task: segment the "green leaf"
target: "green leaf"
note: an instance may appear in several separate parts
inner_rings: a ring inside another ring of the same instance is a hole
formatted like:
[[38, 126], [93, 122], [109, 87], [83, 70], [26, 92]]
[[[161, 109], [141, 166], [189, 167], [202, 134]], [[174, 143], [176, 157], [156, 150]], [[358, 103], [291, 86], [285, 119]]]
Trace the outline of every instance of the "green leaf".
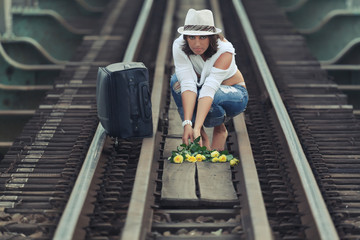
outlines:
[[226, 155], [227, 161], [229, 161], [233, 159], [234, 158], [233, 155], [229, 154], [230, 155]]
[[225, 155], [229, 155], [229, 154], [228, 150], [224, 150], [219, 152], [221, 156], [223, 153]]
[[200, 151], [204, 152], [207, 151], [207, 150], [206, 146], [202, 146], [204, 147], [200, 147]]
[[190, 149], [191, 152], [199, 151], [198, 150], [199, 147], [196, 145], [192, 145]]

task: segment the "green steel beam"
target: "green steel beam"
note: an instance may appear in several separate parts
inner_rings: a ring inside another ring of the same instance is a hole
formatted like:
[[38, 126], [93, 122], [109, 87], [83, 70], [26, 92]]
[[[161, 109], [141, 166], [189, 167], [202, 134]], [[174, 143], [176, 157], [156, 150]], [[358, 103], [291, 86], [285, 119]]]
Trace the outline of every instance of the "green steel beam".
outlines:
[[300, 33], [309, 33], [317, 31], [319, 29], [333, 18], [346, 15], [353, 16], [351, 15], [360, 16], [360, 0], [354, 0], [350, 1], [346, 0], [311, 0], [313, 1], [308, 1], [298, 9], [294, 11], [287, 12], [288, 19], [292, 22], [296, 29], [298, 29]]
[[333, 70], [352, 71], [359, 71], [360, 69], [360, 44], [356, 44], [348, 51], [342, 56], [337, 60], [334, 62], [329, 63], [325, 62], [322, 63], [322, 68], [329, 70]]
[[28, 13], [17, 14], [13, 14], [13, 31], [16, 36], [21, 37], [28, 37], [33, 39], [39, 43], [51, 56], [59, 60], [69, 60], [73, 55], [78, 45], [80, 44], [85, 33], [72, 33], [67, 25], [52, 16], [52, 15], [40, 13]]
[[[3, 45], [4, 45], [3, 40], [0, 36], [0, 59], [2, 59], [11, 66], [15, 68], [18, 68], [22, 70], [44, 70], [48, 71], [61, 70], [65, 68], [65, 65], [53, 64], [34, 64], [28, 65], [30, 64], [24, 64], [13, 59], [4, 48]], [[9, 42], [5, 42], [5, 44], [7, 43]]]
[[277, 4], [281, 7], [285, 8], [292, 7], [297, 5], [304, 0], [276, 0]]
[[[0, 85], [13, 86], [17, 85], [24, 86], [51, 85], [54, 78], [59, 75], [60, 71], [65, 68], [65, 65], [61, 65], [49, 64], [45, 58], [39, 54], [39, 52], [30, 45], [25, 45], [21, 46], [10, 42], [4, 43], [3, 44], [0, 37]], [[17, 60], [21, 60], [20, 62]]]
[[76, 0], [76, 2], [77, 2], [84, 5], [84, 6], [87, 5], [89, 9], [94, 8], [92, 9], [97, 8], [103, 8], [111, 1], [109, 0]]
[[[44, 9], [53, 10], [58, 13], [66, 19], [70, 18], [79, 17], [93, 17], [100, 16], [101, 12], [100, 10], [96, 11], [91, 11], [92, 8], [91, 5], [85, 5], [79, 2], [80, 1], [68, 0], [38, 0], [38, 4], [37, 7], [41, 8], [39, 9]], [[103, 0], [101, 5], [99, 4], [93, 6], [104, 8], [109, 1], [105, 0]]]
[[[92, 26], [91, 22], [101, 15], [97, 13], [87, 11], [82, 5], [88, 5], [86, 2], [78, 0], [40, 0], [34, 1], [18, 0], [13, 2], [9, 22], [12, 23], [10, 29], [15, 34], [7, 37], [3, 36], [2, 41], [16, 41], [18, 45], [32, 45], [49, 61], [54, 64], [63, 64], [71, 58], [76, 48], [82, 40], [83, 36], [92, 32]], [[110, 0], [103, 0], [102, 6], [107, 4]], [[0, 0], [4, 2], [10, 2], [10, 0]], [[16, 53], [15, 56], [21, 55], [21, 53]], [[21, 46], [18, 51], [22, 51]], [[24, 61], [16, 59], [20, 62]]]
[[19, 62], [23, 64], [33, 65], [36, 64], [49, 64], [53, 63], [58, 64], [65, 64], [65, 62], [60, 62], [56, 61], [56, 62], [49, 61], [48, 57], [52, 60], [51, 56], [49, 56], [45, 57], [46, 52], [42, 53], [40, 49], [35, 48], [31, 41], [21, 41], [20, 39], [12, 41], [6, 40], [2, 40], [0, 39], [2, 45], [7, 54], [15, 61]]
[[[353, 50], [360, 44], [360, 0], [298, 0], [297, 7], [287, 11], [286, 14], [289, 19], [300, 34], [304, 35], [307, 41], [309, 47], [314, 56], [323, 64], [332, 64], [336, 63], [346, 55], [357, 53], [360, 51]], [[284, 4], [285, 0], [277, 0], [279, 5]]]
[[45, 48], [40, 45], [37, 41], [31, 38], [27, 37], [19, 37], [13, 36], [10, 38], [0, 38], [0, 42], [5, 50], [11, 49], [11, 46], [15, 46], [11, 52], [7, 52], [14, 60], [19, 62], [32, 64], [36, 63], [37, 64], [42, 64], [42, 63], [46, 64], [50, 63], [58, 65], [63, 65], [67, 63], [67, 61], [61, 61], [54, 58], [47, 52]]
[[11, 10], [13, 17], [33, 17], [46, 19], [47, 18], [52, 19], [58, 23], [56, 24], [61, 26], [71, 33], [77, 35], [81, 35], [90, 34], [92, 31], [93, 24], [91, 24], [92, 20], [94, 22], [95, 17], [91, 17], [67, 16], [65, 17], [61, 15], [56, 11], [49, 9], [29, 8], [17, 7], [13, 7]]
[[[7, 53], [5, 50], [2, 43], [0, 43], [0, 110], [19, 109], [28, 109], [35, 108], [39, 102], [37, 98], [41, 96], [46, 91], [52, 88], [53, 80], [57, 77], [64, 66], [48, 64], [43, 64], [39, 60], [38, 64], [34, 64], [37, 52], [24, 46], [22, 47], [22, 51], [19, 51], [19, 46], [10, 44], [7, 47]], [[28, 63], [32, 63], [32, 65], [19, 63], [10, 58], [7, 54], [12, 52], [23, 53], [23, 56], [17, 56]]]
[[360, 43], [360, 16], [339, 16], [330, 20], [327, 24], [317, 31], [313, 33], [304, 35], [307, 41], [309, 47], [311, 51], [318, 59], [322, 64], [331, 64], [336, 62], [353, 49]]
[[0, 36], [3, 35], [3, 36], [5, 35], [9, 36], [13, 33], [11, 31], [12, 27], [11, 14], [10, 8], [11, 10], [11, 0], [0, 0]]
[[290, 11], [295, 10], [299, 8], [309, 0], [276, 0], [277, 4], [286, 11]]
[[[104, 11], [104, 10], [107, 5], [111, 0], [13, 0], [13, 6], [23, 7], [30, 8], [35, 7], [39, 7], [45, 9], [51, 9], [62, 12], [66, 14], [69, 14], [63, 11], [66, 9], [71, 12], [78, 11], [81, 15], [85, 14], [86, 15], [98, 14]], [[75, 9], [71, 9], [71, 7], [74, 8]]]
[[[71, 58], [84, 35], [92, 33], [92, 24], [110, 1], [106, 0], [38, 0], [34, 1], [24, 0], [0, 0], [0, 123], [0, 161], [14, 140], [21, 132], [24, 125], [29, 120], [48, 91], [53, 88], [53, 81]], [[78, 22], [85, 22], [85, 24], [75, 24]]]

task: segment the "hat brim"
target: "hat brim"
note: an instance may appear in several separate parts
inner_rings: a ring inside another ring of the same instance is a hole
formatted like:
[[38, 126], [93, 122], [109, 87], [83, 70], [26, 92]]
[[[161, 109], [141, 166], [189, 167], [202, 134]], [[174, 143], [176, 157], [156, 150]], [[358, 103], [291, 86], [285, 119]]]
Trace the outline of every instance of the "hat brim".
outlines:
[[199, 36], [204, 35], [213, 35], [218, 34], [222, 32], [222, 30], [218, 28], [214, 28], [216, 29], [216, 32], [200, 31], [194, 31], [184, 30], [184, 27], [179, 27], [178, 30], [179, 33], [185, 35]]

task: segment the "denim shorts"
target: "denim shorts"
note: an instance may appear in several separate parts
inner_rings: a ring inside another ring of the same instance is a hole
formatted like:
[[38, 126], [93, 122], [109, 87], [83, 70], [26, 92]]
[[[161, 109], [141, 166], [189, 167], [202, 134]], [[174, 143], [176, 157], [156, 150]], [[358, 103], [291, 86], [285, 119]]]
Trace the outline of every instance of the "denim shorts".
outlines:
[[[232, 86], [220, 85], [220, 87], [215, 94], [211, 107], [204, 122], [204, 127], [212, 127], [220, 125], [230, 118], [234, 117], [239, 114], [245, 111], [248, 101], [248, 93], [245, 87], [237, 84]], [[184, 120], [184, 116], [182, 104], [181, 94], [181, 90], [180, 85], [177, 78], [175, 74], [173, 74], [170, 81], [170, 86], [173, 98], [177, 106], [181, 119]], [[195, 119], [197, 107], [197, 103], [196, 101], [192, 122], [195, 122]], [[200, 89], [198, 89], [198, 96]]]

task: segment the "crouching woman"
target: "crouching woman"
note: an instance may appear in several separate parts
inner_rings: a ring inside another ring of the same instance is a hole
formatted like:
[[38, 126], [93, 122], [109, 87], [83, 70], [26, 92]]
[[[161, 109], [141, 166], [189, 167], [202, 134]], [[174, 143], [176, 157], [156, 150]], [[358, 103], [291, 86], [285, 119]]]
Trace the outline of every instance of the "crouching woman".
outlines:
[[[248, 94], [243, 77], [235, 62], [235, 50], [232, 44], [219, 34], [222, 31], [214, 26], [213, 13], [209, 10], [198, 10], [190, 9], [187, 14], [185, 20], [185, 25], [177, 30], [181, 34], [173, 43], [173, 56], [175, 67], [175, 73], [171, 78], [170, 85], [173, 98], [178, 108], [178, 111], [183, 122], [183, 143], [188, 144], [189, 139], [192, 141], [200, 136], [200, 145], [205, 146], [210, 150], [214, 149], [220, 151], [224, 149], [228, 133], [224, 123], [226, 119], [234, 117], [244, 111], [247, 105], [248, 99]], [[213, 127], [213, 138], [211, 143], [203, 127]]]

